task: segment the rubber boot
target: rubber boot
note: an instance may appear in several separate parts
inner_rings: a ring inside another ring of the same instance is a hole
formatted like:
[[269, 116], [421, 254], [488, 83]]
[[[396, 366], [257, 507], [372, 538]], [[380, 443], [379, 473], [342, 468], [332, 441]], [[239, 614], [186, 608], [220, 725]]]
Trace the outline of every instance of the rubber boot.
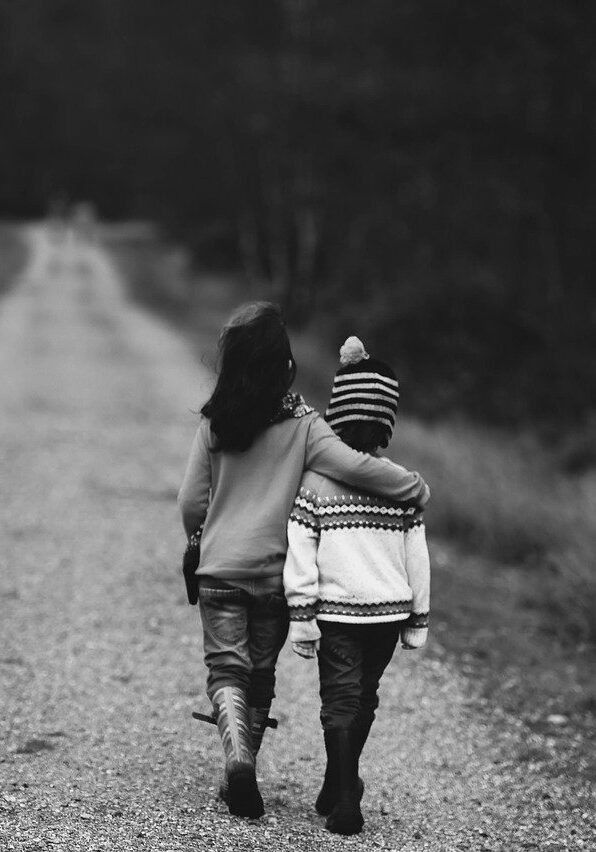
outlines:
[[264, 812], [263, 802], [256, 782], [255, 762], [250, 731], [249, 715], [245, 691], [235, 687], [223, 687], [215, 693], [212, 700], [225, 757], [225, 778], [227, 785], [226, 801], [230, 812], [234, 815], [255, 818], [262, 816]]
[[353, 732], [355, 748], [358, 759], [360, 759], [364, 746], [368, 738], [374, 718], [365, 722], [354, 725]]
[[[323, 784], [316, 800], [315, 804], [315, 808], [320, 815], [328, 816], [331, 812], [337, 801], [339, 792], [338, 785], [338, 780], [334, 776], [333, 769], [327, 761]], [[357, 759], [359, 759], [370, 730], [373, 720], [363, 725], [352, 728], [352, 733], [355, 751]], [[362, 778], [358, 777], [357, 787], [360, 801], [363, 797], [365, 786]]]
[[[252, 750], [255, 761], [261, 746], [265, 729], [266, 729], [269, 715], [269, 707], [261, 708], [249, 707], [249, 722], [251, 737]], [[226, 771], [224, 770], [223, 776], [219, 786], [219, 798], [228, 804], [229, 792], [229, 785]]]
[[339, 791], [339, 781], [337, 775], [337, 765], [330, 761], [326, 741], [327, 760], [323, 783], [315, 803], [315, 809], [320, 815], [327, 816], [330, 814], [338, 799]]
[[349, 729], [332, 729], [325, 732], [325, 744], [332, 775], [337, 781], [338, 794], [336, 803], [326, 821], [326, 827], [330, 832], [343, 835], [351, 835], [359, 833], [362, 829], [364, 822], [360, 808], [360, 794], [358, 782], [358, 759], [353, 734]]
[[255, 761], [261, 747], [264, 734], [268, 720], [270, 707], [249, 707], [250, 728], [253, 751]]

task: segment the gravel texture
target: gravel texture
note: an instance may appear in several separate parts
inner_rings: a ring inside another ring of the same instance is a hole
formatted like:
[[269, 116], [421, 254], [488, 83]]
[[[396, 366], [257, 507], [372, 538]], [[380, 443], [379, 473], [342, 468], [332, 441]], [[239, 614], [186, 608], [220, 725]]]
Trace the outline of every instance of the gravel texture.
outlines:
[[382, 688], [380, 714], [363, 758], [365, 832], [353, 838], [332, 837], [312, 808], [323, 768], [322, 738], [319, 732], [315, 666], [283, 650], [275, 709], [280, 729], [266, 734], [259, 771], [268, 814], [255, 822], [230, 817], [215, 795], [222, 756], [215, 728], [192, 721], [192, 709], [207, 709], [197, 615], [186, 603], [178, 566], [183, 540], [174, 500], [196, 423], [193, 413], [211, 381], [176, 332], [126, 302], [112, 263], [100, 246], [51, 242], [41, 226], [26, 231], [31, 259], [18, 284], [0, 305], [2, 541], [0, 667], [2, 753], [0, 757], [0, 849], [5, 850], [158, 850], [296, 850], [360, 848], [407, 850], [567, 850], [596, 848], [594, 808], [585, 737], [557, 761], [558, 732], [570, 724], [564, 717], [534, 730], [481, 699], [479, 685], [455, 667], [432, 637], [427, 651], [396, 654]]

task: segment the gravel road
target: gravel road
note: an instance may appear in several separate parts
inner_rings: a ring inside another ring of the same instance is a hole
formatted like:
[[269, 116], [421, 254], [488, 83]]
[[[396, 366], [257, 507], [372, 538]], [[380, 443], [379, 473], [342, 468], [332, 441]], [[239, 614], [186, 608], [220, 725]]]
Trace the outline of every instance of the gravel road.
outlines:
[[407, 850], [551, 850], [596, 848], [590, 781], [567, 765], [549, 774], [537, 755], [557, 748], [556, 732], [530, 734], [526, 725], [483, 701], [477, 685], [460, 673], [434, 640], [423, 653], [398, 653], [385, 679], [380, 717], [363, 758], [365, 833], [348, 840], [329, 835], [311, 807], [323, 766], [314, 665], [283, 650], [275, 710], [280, 729], [267, 733], [259, 769], [268, 815], [255, 823], [230, 817], [215, 796], [221, 756], [216, 730], [191, 720], [192, 709], [207, 709], [197, 615], [186, 603], [177, 567], [183, 540], [174, 500], [195, 426], [195, 411], [211, 380], [177, 333], [126, 301], [113, 265], [101, 246], [52, 241], [42, 226], [26, 229], [30, 263], [0, 306], [0, 388], [2, 569], [0, 577], [0, 685], [2, 700], [0, 775], [0, 849], [5, 850], [153, 850], [298, 850], [360, 848]]

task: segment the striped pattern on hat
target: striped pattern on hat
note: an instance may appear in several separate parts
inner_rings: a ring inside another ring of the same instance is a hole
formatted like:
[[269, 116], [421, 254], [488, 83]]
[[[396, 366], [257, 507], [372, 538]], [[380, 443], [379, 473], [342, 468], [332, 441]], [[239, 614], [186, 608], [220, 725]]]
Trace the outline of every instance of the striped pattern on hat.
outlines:
[[336, 373], [329, 404], [324, 418], [335, 431], [342, 424], [357, 421], [371, 421], [383, 424], [392, 434], [399, 400], [399, 384], [395, 375], [388, 365], [367, 355], [361, 342], [356, 338], [349, 338], [341, 349], [343, 366]]

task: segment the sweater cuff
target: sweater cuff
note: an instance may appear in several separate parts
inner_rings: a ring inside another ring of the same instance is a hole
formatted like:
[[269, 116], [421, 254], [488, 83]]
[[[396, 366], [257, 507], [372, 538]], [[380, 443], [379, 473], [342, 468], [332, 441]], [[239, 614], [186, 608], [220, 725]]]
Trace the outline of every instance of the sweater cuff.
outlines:
[[404, 623], [401, 632], [401, 642], [416, 648], [422, 647], [426, 642], [428, 634], [428, 629], [429, 617], [428, 612], [420, 613], [412, 612], [408, 618]]
[[428, 628], [423, 628], [403, 627], [401, 633], [401, 642], [414, 648], [420, 648], [426, 643], [428, 634]]
[[321, 636], [320, 628], [319, 630], [316, 619], [305, 621], [292, 621], [290, 624], [289, 636], [290, 642], [307, 642], [319, 640]]
[[[291, 603], [291, 598], [288, 602], [289, 617], [291, 622], [310, 621], [316, 618], [316, 603], [298, 604]], [[287, 589], [286, 591], [286, 597], [288, 597]]]

